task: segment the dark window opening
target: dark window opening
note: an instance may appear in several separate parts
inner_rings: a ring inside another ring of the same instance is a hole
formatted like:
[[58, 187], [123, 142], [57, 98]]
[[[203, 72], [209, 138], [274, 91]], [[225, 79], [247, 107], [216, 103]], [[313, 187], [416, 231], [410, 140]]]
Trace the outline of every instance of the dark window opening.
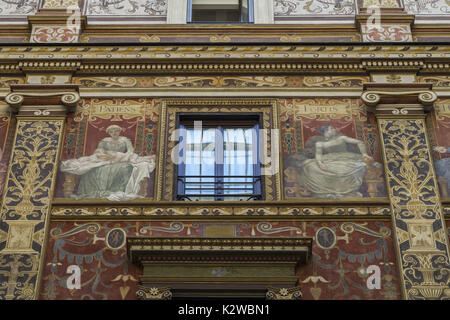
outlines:
[[253, 0], [188, 0], [188, 15], [187, 19], [188, 23], [253, 23]]
[[180, 146], [179, 161], [177, 167], [176, 200], [197, 201], [235, 201], [262, 200], [261, 179], [259, 155], [259, 135], [260, 119], [259, 115], [232, 115], [215, 114], [211, 115], [178, 115], [178, 128], [180, 128]]

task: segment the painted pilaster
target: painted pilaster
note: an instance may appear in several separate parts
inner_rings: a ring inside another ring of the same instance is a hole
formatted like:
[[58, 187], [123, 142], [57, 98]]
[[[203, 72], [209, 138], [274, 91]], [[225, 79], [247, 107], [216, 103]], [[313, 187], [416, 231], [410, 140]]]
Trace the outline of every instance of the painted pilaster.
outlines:
[[448, 299], [450, 295], [450, 280], [449, 246], [438, 188], [429, 146], [424, 111], [429, 110], [437, 97], [431, 89], [431, 85], [421, 84], [412, 84], [406, 89], [404, 85], [366, 84], [362, 99], [369, 108], [376, 114], [382, 143], [387, 185], [391, 202], [392, 216], [399, 271], [402, 285], [403, 298], [412, 300], [419, 299]]
[[15, 85], [10, 87], [12, 92], [6, 97], [6, 102], [18, 112], [15, 136], [2, 200], [0, 230], [0, 299], [14, 300], [19, 299], [38, 299], [40, 279], [43, 268], [47, 232], [50, 216], [50, 199], [52, 198], [61, 143], [63, 135], [66, 113], [74, 107], [80, 98], [76, 86]]

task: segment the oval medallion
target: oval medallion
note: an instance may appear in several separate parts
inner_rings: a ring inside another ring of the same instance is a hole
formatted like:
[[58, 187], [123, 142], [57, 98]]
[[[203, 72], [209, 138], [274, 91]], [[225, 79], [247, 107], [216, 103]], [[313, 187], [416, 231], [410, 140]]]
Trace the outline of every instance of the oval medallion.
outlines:
[[106, 238], [106, 243], [109, 248], [114, 249], [118, 249], [125, 245], [126, 239], [126, 234], [124, 230], [119, 228], [114, 228], [116, 229], [112, 229], [107, 233]]
[[325, 249], [329, 249], [333, 247], [336, 243], [336, 236], [333, 230], [327, 227], [321, 227], [316, 233], [316, 239], [317, 243], [321, 248]]

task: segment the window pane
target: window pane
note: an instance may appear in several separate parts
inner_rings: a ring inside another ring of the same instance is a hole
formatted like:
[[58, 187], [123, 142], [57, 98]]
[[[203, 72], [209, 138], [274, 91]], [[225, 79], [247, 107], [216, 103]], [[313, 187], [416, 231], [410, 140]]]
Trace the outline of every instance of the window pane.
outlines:
[[[252, 128], [232, 128], [224, 130], [224, 176], [234, 176], [229, 178], [224, 178], [224, 194], [253, 194], [253, 173], [252, 132]], [[248, 197], [239, 196], [237, 197], [227, 197], [227, 200], [247, 200]]]
[[250, 117], [243, 118], [241, 122], [233, 117], [226, 117], [220, 120], [211, 116], [211, 121], [203, 121], [202, 126], [192, 126], [192, 122], [199, 121], [191, 117], [186, 116], [181, 119], [181, 126], [186, 129], [185, 144], [185, 162], [180, 165], [178, 172], [178, 198], [189, 200], [252, 200], [261, 198], [261, 184], [260, 177], [254, 176], [260, 174], [257, 157], [258, 126], [254, 124], [257, 120]]
[[[242, 15], [241, 9], [239, 4], [239, 0], [192, 0], [192, 22], [240, 22]], [[241, 21], [248, 21], [248, 9], [247, 12], [247, 18]]]
[[[187, 129], [186, 146], [186, 153], [185, 176], [194, 176], [185, 180], [185, 194], [187, 195], [191, 194], [214, 195], [214, 185], [215, 165], [215, 151], [214, 147], [215, 141], [215, 130], [210, 128], [204, 128], [201, 130]], [[209, 198], [196, 197], [191, 200], [212, 200]]]

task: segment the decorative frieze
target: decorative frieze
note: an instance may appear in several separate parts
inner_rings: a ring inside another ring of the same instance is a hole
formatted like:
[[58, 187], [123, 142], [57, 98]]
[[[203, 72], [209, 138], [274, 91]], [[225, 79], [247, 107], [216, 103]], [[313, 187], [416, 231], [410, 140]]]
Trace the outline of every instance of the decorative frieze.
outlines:
[[79, 0], [44, 0], [43, 8], [46, 9], [65, 9], [69, 7], [78, 7], [79, 3]]
[[[50, 55], [52, 60], [71, 59], [78, 61], [86, 59], [136, 59], [140, 60], [161, 58], [166, 60], [171, 59], [191, 59], [196, 62], [209, 58], [216, 58], [227, 59], [226, 63], [230, 63], [232, 59], [253, 59], [246, 64], [250, 65], [268, 58], [273, 60], [265, 65], [270, 65], [274, 59], [281, 58], [286, 59], [290, 58], [315, 59], [315, 63], [295, 63], [295, 65], [309, 65], [316, 69], [328, 69], [333, 65], [345, 71], [347, 62], [321, 63], [320, 58], [333, 59], [351, 59], [358, 58], [370, 59], [379, 58], [388, 59], [392, 58], [399, 59], [413, 58], [417, 60], [424, 58], [431, 59], [436, 58], [443, 59], [450, 56], [450, 46], [433, 44], [427, 45], [410, 43], [412, 44], [386, 44], [381, 47], [377, 44], [364, 46], [358, 45], [349, 45], [333, 44], [312, 46], [294, 44], [276, 45], [231, 45], [225, 46], [212, 44], [207, 47], [198, 45], [170, 46], [148, 46], [144, 45], [138, 46], [66, 46], [62, 47], [56, 46], [40, 47], [38, 52], [33, 46], [0, 46], [0, 59], [15, 59], [26, 56], [27, 59], [41, 59]], [[353, 69], [360, 64], [355, 63], [347, 68]], [[99, 64], [96, 70], [103, 70], [106, 68]], [[283, 68], [288, 68], [293, 62], [287, 62]], [[87, 69], [95, 69], [97, 64], [93, 64]], [[220, 71], [227, 71], [225, 63]], [[175, 71], [181, 65], [177, 60]], [[135, 62], [135, 70], [140, 70]], [[128, 65], [133, 65], [124, 63], [123, 68]], [[283, 66], [283, 62], [278, 65]]]
[[108, 15], [117, 16], [117, 15], [124, 16], [165, 16], [167, 13], [167, 4], [169, 0], [95, 0], [86, 0], [86, 15], [89, 16], [110, 16]]
[[411, 14], [430, 15], [448, 15], [450, 12], [450, 3], [445, 0], [432, 0], [424, 1], [408, 0], [404, 0], [404, 7], [407, 12]]
[[32, 43], [74, 43], [78, 42], [79, 33], [73, 28], [62, 25], [33, 25], [30, 41]]
[[141, 217], [182, 218], [187, 218], [192, 217], [199, 218], [222, 217], [250, 218], [265, 217], [275, 218], [314, 217], [374, 217], [385, 218], [390, 217], [390, 209], [387, 204], [381, 205], [365, 206], [361, 204], [341, 206], [331, 205], [330, 200], [330, 206], [310, 205], [301, 206], [286, 204], [282, 206], [277, 203], [264, 203], [259, 206], [254, 204], [242, 204], [214, 205], [190, 203], [183, 203], [183, 207], [177, 203], [167, 203], [162, 202], [153, 205], [147, 204], [145, 206], [133, 205], [118, 205], [112, 206], [107, 204], [85, 205], [68, 204], [64, 205], [58, 204], [59, 201], [55, 201], [52, 207], [52, 215], [53, 219], [68, 219], [87, 218], [94, 219], [96, 218], [119, 217], [123, 219], [130, 218], [132, 219]]
[[275, 19], [278, 17], [286, 17], [310, 15], [351, 15], [355, 14], [356, 10], [355, 5], [355, 1], [351, 0], [347, 0], [336, 2], [330, 2], [315, 0], [305, 2], [301, 0], [274, 0], [274, 11]]
[[378, 27], [373, 27], [367, 24], [361, 24], [361, 28], [362, 38], [364, 42], [413, 42], [412, 36], [410, 24], [383, 24]]
[[38, 8], [39, 0], [0, 0], [0, 16], [21, 15], [31, 15], [36, 12]]

